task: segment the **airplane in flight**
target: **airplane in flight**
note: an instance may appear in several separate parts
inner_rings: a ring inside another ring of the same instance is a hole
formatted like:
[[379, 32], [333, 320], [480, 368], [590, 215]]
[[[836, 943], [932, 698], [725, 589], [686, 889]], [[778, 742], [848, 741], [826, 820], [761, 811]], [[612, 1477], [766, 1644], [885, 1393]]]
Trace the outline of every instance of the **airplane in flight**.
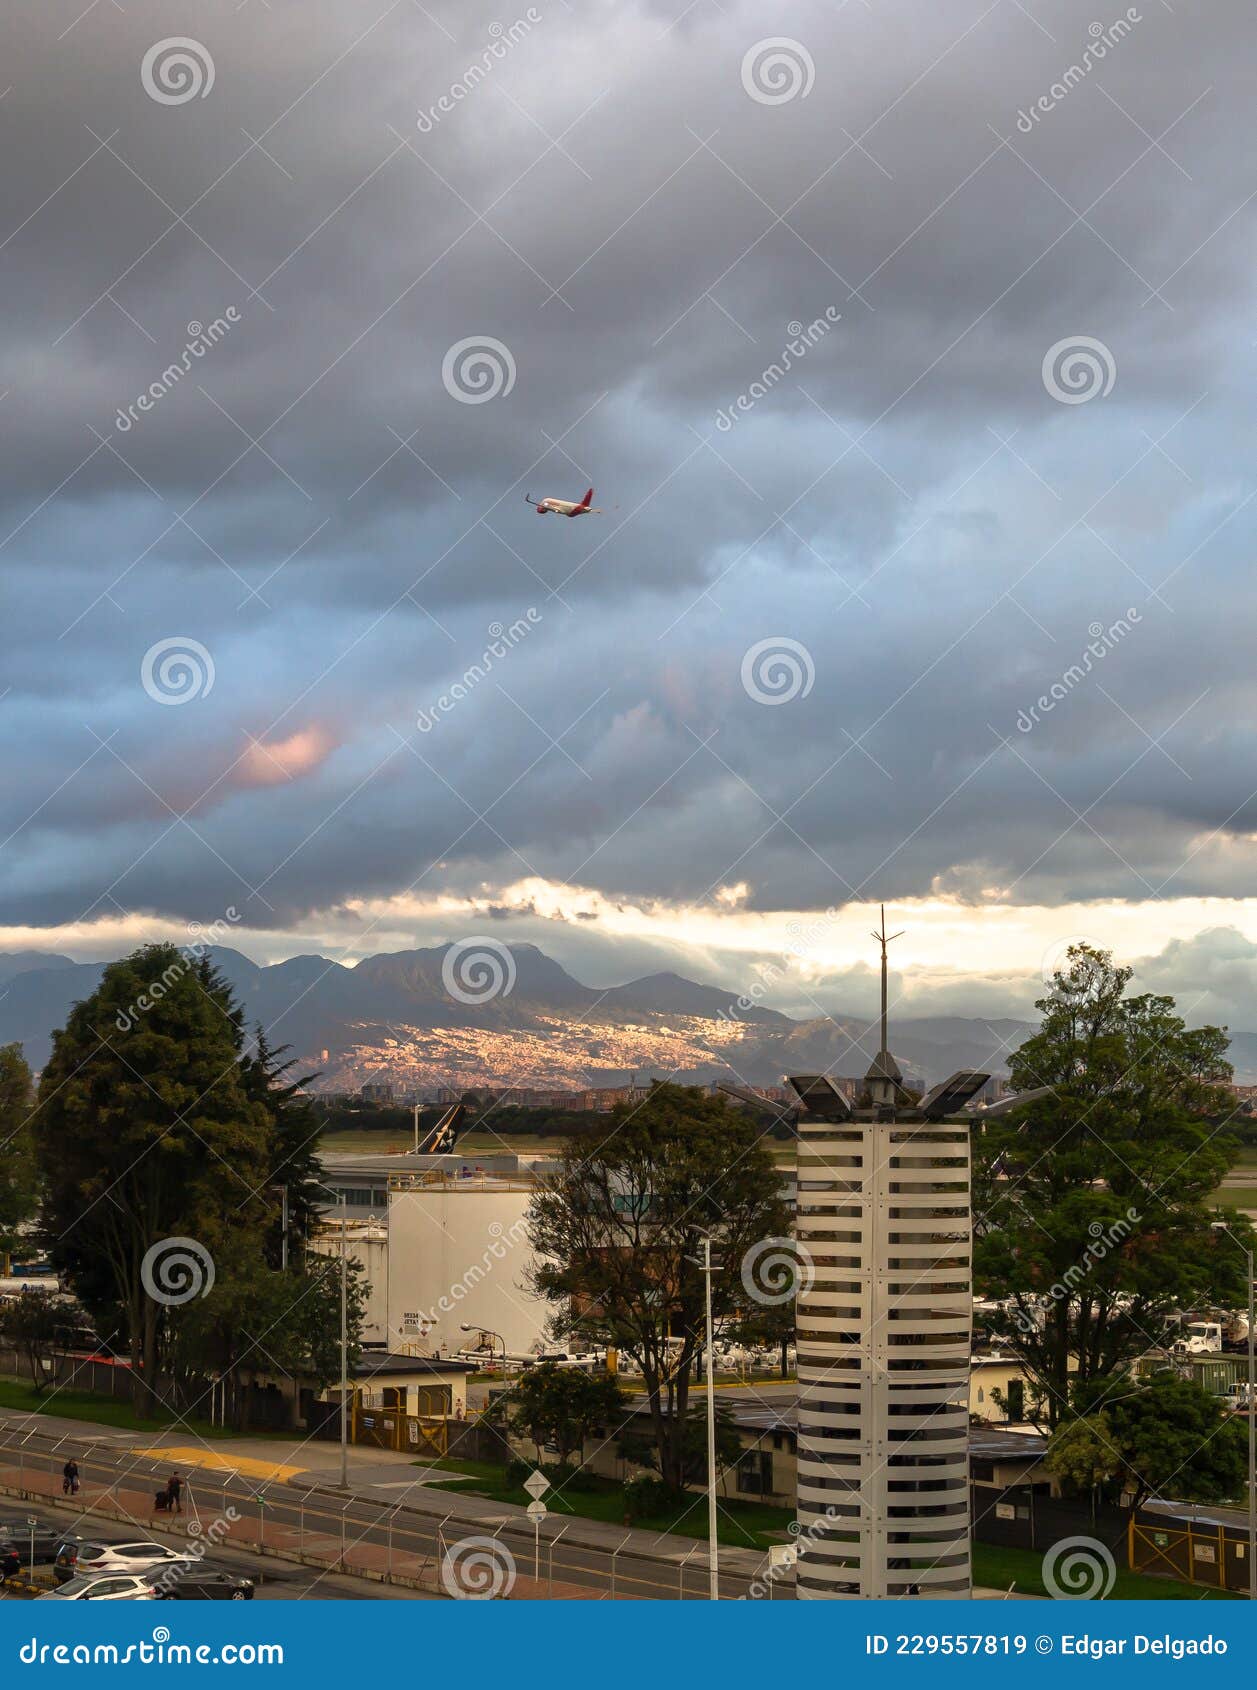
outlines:
[[590, 487], [580, 502], [573, 502], [551, 497], [544, 498], [540, 501], [533, 501], [530, 495], [524, 495], [527, 502], [534, 507], [538, 514], [559, 514], [570, 518], [586, 514], [606, 514], [597, 508], [591, 508], [591, 502], [594, 495], [594, 488]]

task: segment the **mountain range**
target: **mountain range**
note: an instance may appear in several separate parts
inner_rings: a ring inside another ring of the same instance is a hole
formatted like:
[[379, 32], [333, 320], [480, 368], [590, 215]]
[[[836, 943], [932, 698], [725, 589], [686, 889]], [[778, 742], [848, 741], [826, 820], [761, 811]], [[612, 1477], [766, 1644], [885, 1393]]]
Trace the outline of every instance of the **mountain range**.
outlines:
[[[584, 985], [537, 947], [520, 943], [491, 953], [483, 976], [472, 971], [473, 944], [458, 970], [447, 946], [373, 955], [350, 967], [313, 954], [262, 967], [234, 949], [215, 947], [208, 954], [233, 988], [250, 1022], [264, 1026], [272, 1044], [286, 1046], [304, 1069], [317, 1069], [319, 1089], [349, 1091], [369, 1081], [391, 1082], [403, 1089], [513, 1084], [556, 1089], [621, 1084], [638, 1074], [695, 1082], [735, 1075], [746, 1084], [776, 1084], [790, 1071], [862, 1075], [876, 1051], [877, 1033], [863, 1017], [840, 1015], [797, 1020], [765, 1007], [739, 1009], [739, 988], [720, 989], [665, 971], [604, 990]], [[63, 1024], [73, 1003], [91, 994], [105, 966], [35, 950], [0, 955], [0, 1043], [20, 1042], [35, 1070], [48, 1060], [53, 1030]], [[1008, 1055], [1034, 1029], [1021, 1019], [940, 1016], [895, 1019], [890, 1043], [905, 1074], [931, 1083], [961, 1067], [1005, 1073]], [[1231, 1056], [1241, 1082], [1257, 1077], [1257, 1033], [1233, 1033]], [[446, 972], [467, 997], [486, 989], [503, 957], [509, 957], [504, 988], [482, 1002], [464, 1002], [445, 988]]]

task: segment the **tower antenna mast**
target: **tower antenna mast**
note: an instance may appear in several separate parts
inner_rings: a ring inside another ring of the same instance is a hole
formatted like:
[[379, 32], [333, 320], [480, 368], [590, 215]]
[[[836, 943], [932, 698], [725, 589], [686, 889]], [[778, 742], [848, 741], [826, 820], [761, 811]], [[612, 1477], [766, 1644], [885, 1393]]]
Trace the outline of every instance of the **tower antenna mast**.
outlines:
[[880, 943], [881, 977], [880, 1055], [884, 1057], [888, 1056], [888, 1000], [887, 947], [889, 943], [903, 935], [905, 930], [900, 930], [894, 934], [886, 934], [885, 908], [883, 903], [880, 907], [881, 918], [880, 929], [873, 932], [872, 937]]

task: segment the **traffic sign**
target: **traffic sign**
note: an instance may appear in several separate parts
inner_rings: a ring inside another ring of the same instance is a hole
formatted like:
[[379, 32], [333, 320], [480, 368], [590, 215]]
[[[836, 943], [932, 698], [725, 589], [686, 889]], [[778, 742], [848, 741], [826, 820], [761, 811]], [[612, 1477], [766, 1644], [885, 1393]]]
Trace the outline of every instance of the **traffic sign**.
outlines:
[[539, 1499], [550, 1487], [550, 1482], [540, 1470], [534, 1470], [525, 1483], [523, 1488], [535, 1499]]
[[543, 1501], [536, 1499], [527, 1506], [527, 1516], [536, 1523], [547, 1516], [548, 1512], [547, 1506]]

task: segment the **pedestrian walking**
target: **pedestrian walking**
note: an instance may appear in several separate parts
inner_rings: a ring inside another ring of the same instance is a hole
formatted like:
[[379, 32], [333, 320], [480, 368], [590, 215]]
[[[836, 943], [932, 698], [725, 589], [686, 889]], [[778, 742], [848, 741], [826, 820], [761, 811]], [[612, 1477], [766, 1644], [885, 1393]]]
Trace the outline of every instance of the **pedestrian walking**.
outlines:
[[63, 1494], [72, 1495], [78, 1495], [80, 1471], [77, 1461], [71, 1456], [66, 1462], [63, 1468]]
[[167, 1494], [171, 1510], [175, 1513], [182, 1514], [181, 1497], [183, 1482], [177, 1471], [171, 1473], [167, 1483]]

